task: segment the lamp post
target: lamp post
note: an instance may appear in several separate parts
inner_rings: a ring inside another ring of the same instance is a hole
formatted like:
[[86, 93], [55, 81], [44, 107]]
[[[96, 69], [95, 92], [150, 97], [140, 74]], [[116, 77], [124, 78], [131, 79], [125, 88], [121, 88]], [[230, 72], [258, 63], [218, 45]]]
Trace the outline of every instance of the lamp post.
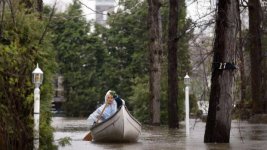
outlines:
[[184, 83], [186, 87], [185, 88], [185, 113], [186, 111], [185, 116], [185, 120], [186, 130], [186, 134], [188, 137], [189, 133], [189, 92], [190, 78], [187, 73], [186, 76], [184, 78]]
[[41, 69], [39, 67], [37, 63], [37, 66], [33, 72], [32, 73], [32, 81], [35, 85], [34, 94], [34, 150], [38, 150], [39, 148], [39, 125], [40, 109], [40, 90], [39, 88], [42, 83], [43, 79], [43, 73]]

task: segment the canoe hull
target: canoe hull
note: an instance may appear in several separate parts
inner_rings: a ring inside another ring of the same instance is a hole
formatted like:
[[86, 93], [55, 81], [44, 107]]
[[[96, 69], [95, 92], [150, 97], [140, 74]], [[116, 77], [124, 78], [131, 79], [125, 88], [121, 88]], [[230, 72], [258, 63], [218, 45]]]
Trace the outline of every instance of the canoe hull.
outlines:
[[91, 128], [91, 132], [93, 137], [93, 141], [98, 142], [136, 142], [141, 133], [141, 124], [132, 116], [131, 115], [125, 107], [124, 105], [123, 105], [120, 110], [115, 113], [112, 117], [105, 121]]

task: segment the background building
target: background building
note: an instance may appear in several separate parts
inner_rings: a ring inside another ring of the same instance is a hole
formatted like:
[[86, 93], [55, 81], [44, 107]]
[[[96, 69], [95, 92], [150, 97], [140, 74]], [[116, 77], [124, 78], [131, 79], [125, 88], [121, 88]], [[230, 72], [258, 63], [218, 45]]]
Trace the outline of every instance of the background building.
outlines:
[[54, 97], [52, 101], [52, 111], [55, 113], [60, 113], [62, 104], [65, 102], [64, 95], [64, 90], [63, 83], [64, 77], [61, 75], [56, 75], [54, 79], [54, 88], [55, 92]]
[[95, 0], [95, 4], [96, 16], [96, 23], [100, 24], [104, 26], [106, 25], [106, 21], [108, 16], [107, 14], [113, 11], [114, 11], [115, 5], [115, 0]]

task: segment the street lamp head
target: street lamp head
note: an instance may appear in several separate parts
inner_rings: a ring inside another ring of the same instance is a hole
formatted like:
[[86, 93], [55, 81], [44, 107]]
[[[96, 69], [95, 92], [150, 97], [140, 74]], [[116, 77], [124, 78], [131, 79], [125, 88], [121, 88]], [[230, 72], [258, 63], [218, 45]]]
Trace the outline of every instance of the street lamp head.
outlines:
[[184, 83], [186, 86], [190, 85], [190, 81], [191, 83], [190, 79], [191, 80], [189, 76], [188, 77], [188, 72], [184, 78]]
[[33, 72], [32, 73], [33, 77], [32, 81], [35, 85], [40, 86], [42, 84], [43, 80], [43, 72], [39, 67], [37, 63], [37, 66]]

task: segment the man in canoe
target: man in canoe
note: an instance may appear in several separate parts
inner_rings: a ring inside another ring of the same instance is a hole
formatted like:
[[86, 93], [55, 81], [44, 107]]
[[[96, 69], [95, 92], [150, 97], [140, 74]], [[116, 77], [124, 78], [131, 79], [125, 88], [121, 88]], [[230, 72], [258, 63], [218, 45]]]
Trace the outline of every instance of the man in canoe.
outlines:
[[120, 99], [118, 95], [117, 95], [115, 91], [112, 91], [110, 90], [106, 93], [105, 98], [105, 103], [103, 104], [98, 108], [88, 117], [89, 127], [90, 129], [95, 123], [99, 123], [107, 119], [113, 115], [118, 109], [119, 108], [120, 108], [123, 103], [124, 105], [124, 101]]

